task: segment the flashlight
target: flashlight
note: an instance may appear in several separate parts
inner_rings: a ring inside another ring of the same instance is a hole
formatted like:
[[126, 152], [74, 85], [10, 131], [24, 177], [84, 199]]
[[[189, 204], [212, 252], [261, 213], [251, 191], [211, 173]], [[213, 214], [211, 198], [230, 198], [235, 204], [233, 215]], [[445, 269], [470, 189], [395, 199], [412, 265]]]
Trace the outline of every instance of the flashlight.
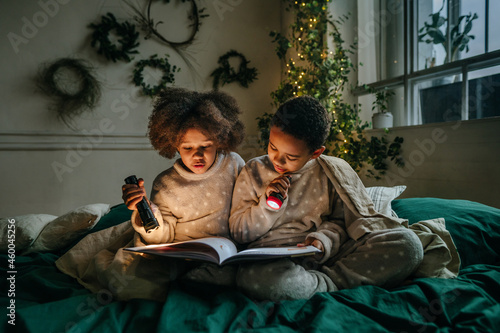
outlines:
[[[156, 219], [147, 200], [143, 197], [141, 201], [136, 205], [139, 215], [143, 223], [143, 225], [147, 233], [149, 233], [154, 230], [155, 230], [160, 226]], [[125, 184], [133, 184], [138, 185], [138, 180], [135, 175], [131, 175], [125, 179]]]
[[[271, 208], [275, 210], [279, 210], [283, 204], [284, 198], [279, 192], [272, 192], [267, 199], [267, 205]], [[289, 181], [291, 181], [291, 177], [289, 176], [285, 176], [287, 177]]]

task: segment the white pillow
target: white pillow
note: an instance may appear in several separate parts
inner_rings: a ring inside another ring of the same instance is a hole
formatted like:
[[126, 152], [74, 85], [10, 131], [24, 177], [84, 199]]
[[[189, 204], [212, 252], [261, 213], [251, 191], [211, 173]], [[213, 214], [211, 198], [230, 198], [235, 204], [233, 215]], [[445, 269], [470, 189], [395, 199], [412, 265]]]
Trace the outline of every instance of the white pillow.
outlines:
[[[57, 216], [45, 214], [30, 214], [26, 215], [18, 216], [7, 218], [0, 218], [0, 252], [7, 252], [9, 245], [9, 240], [14, 240], [15, 250], [20, 251], [26, 249], [33, 243], [40, 233], [43, 228], [50, 222], [57, 218]], [[11, 235], [15, 232], [14, 236]]]
[[52, 251], [58, 250], [68, 246], [84, 234], [94, 227], [103, 215], [109, 212], [110, 204], [91, 204], [80, 207], [57, 218], [46, 225], [35, 240], [32, 245], [24, 254], [33, 252]]
[[368, 193], [374, 204], [374, 209], [379, 212], [387, 216], [393, 216], [397, 217], [396, 213], [392, 209], [391, 204], [392, 200], [396, 199], [407, 187], [404, 185], [397, 185], [399, 186], [389, 187], [378, 186], [372, 187], [367, 187], [366, 189]]

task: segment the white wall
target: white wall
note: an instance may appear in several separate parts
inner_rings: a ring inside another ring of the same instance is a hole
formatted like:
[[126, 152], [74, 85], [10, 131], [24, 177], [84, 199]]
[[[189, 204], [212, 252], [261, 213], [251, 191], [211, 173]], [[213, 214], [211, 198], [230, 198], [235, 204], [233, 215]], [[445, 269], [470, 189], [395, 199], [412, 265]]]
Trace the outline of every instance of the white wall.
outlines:
[[[406, 127], [398, 127], [391, 129], [388, 138], [399, 136], [404, 138], [402, 155], [405, 160], [405, 167], [398, 168], [391, 164], [386, 176], [380, 182], [373, 179], [362, 178], [366, 186], [391, 186], [403, 184], [408, 187], [401, 197], [434, 197], [450, 199], [462, 199], [474, 201], [500, 208], [500, 175], [498, 171], [500, 164], [500, 117], [487, 119], [453, 122]], [[371, 135], [380, 135], [383, 130], [370, 130]]]
[[[141, 31], [139, 52], [132, 63], [119, 62], [113, 63], [98, 55], [90, 45], [90, 23], [100, 22], [101, 16], [111, 11], [119, 21], [126, 20], [132, 23], [131, 12], [122, 0], [51, 0], [29, 1], [3, 0], [0, 4], [0, 53], [2, 57], [0, 81], [0, 171], [3, 176], [3, 189], [0, 193], [0, 216], [34, 213], [46, 213], [58, 215], [81, 205], [99, 202], [114, 204], [122, 202], [120, 188], [124, 178], [133, 173], [145, 178], [148, 190], [152, 180], [158, 173], [172, 165], [173, 161], [164, 159], [152, 150], [146, 136], [147, 122], [151, 107], [151, 99], [140, 94], [139, 89], [130, 82], [135, 61], [157, 54], [170, 54], [170, 63], [182, 69], [176, 76], [175, 86], [208, 91], [213, 85], [209, 74], [218, 67], [217, 59], [231, 49], [241, 52], [259, 72], [258, 79], [246, 89], [235, 83], [220, 88], [236, 98], [241, 106], [248, 137], [239, 151], [245, 159], [258, 155], [256, 117], [266, 112], [272, 112], [270, 92], [278, 86], [280, 78], [279, 63], [268, 31], [280, 28], [281, 5], [279, 0], [213, 0], [197, 1], [199, 8], [204, 8], [209, 17], [202, 19], [202, 24], [194, 42], [185, 49], [185, 53], [192, 63], [194, 70], [190, 69], [171, 47], [151, 39], [145, 40]], [[66, 57], [84, 58], [92, 63], [103, 86], [99, 107], [78, 117], [74, 131], [57, 120], [53, 112], [48, 109], [51, 100], [37, 90], [34, 79], [41, 65]], [[190, 34], [186, 15], [190, 3], [174, 0], [169, 5], [154, 5], [153, 10], [155, 22], [163, 21], [159, 28], [167, 38], [181, 40]], [[154, 71], [144, 72], [154, 84]], [[145, 3], [139, 0], [128, 0], [133, 3]]]

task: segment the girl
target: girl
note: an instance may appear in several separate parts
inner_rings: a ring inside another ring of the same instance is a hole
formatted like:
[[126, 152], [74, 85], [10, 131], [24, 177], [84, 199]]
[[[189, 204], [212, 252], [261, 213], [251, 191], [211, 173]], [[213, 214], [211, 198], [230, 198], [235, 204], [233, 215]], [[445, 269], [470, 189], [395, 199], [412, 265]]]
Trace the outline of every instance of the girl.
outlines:
[[123, 250], [127, 247], [153, 243], [174, 242], [212, 236], [229, 236], [228, 220], [234, 183], [244, 164], [243, 159], [233, 151], [243, 141], [244, 131], [242, 123], [238, 120], [239, 108], [233, 98], [221, 92], [200, 93], [177, 88], [166, 89], [155, 101], [147, 133], [153, 146], [163, 157], [172, 158], [178, 152], [180, 157], [172, 167], [159, 174], [154, 181], [150, 199], [153, 211], [160, 227], [148, 234], [145, 230], [135, 206], [145, 195], [144, 182], [141, 178], [138, 185], [129, 184], [122, 187], [123, 199], [129, 209], [133, 210], [131, 221], [88, 235], [56, 262], [56, 266], [63, 272], [75, 278], [84, 286], [93, 292], [110, 294], [120, 300], [141, 298], [164, 301], [170, 282], [181, 276], [193, 280], [211, 283], [234, 284], [234, 268], [229, 266], [219, 269], [217, 265], [190, 263], [165, 257], [148, 257]]
[[243, 141], [244, 131], [242, 123], [238, 120], [239, 108], [233, 98], [221, 92], [200, 93], [174, 88], [167, 90], [157, 98], [149, 124], [149, 138], [154, 148], [164, 157], [171, 158], [178, 152], [180, 157], [172, 167], [158, 175], [154, 181], [151, 197], [151, 207], [161, 227], [147, 234], [135, 206], [145, 196], [144, 181], [139, 179], [139, 186], [131, 184], [122, 186], [123, 199], [129, 209], [134, 210], [132, 217], [132, 225], [137, 233], [135, 239], [136, 246], [144, 244], [175, 242], [213, 236], [229, 237], [228, 222], [233, 186], [237, 176], [244, 165], [243, 159], [232, 151]]

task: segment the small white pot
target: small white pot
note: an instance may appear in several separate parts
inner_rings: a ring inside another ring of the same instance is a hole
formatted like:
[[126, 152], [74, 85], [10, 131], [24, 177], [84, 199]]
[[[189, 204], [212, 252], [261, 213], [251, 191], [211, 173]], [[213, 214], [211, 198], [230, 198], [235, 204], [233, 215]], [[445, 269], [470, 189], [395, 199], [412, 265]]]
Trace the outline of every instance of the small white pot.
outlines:
[[388, 128], [394, 127], [393, 126], [393, 117], [392, 113], [388, 112], [384, 112], [386, 113], [375, 113], [372, 117], [372, 123], [373, 129]]

